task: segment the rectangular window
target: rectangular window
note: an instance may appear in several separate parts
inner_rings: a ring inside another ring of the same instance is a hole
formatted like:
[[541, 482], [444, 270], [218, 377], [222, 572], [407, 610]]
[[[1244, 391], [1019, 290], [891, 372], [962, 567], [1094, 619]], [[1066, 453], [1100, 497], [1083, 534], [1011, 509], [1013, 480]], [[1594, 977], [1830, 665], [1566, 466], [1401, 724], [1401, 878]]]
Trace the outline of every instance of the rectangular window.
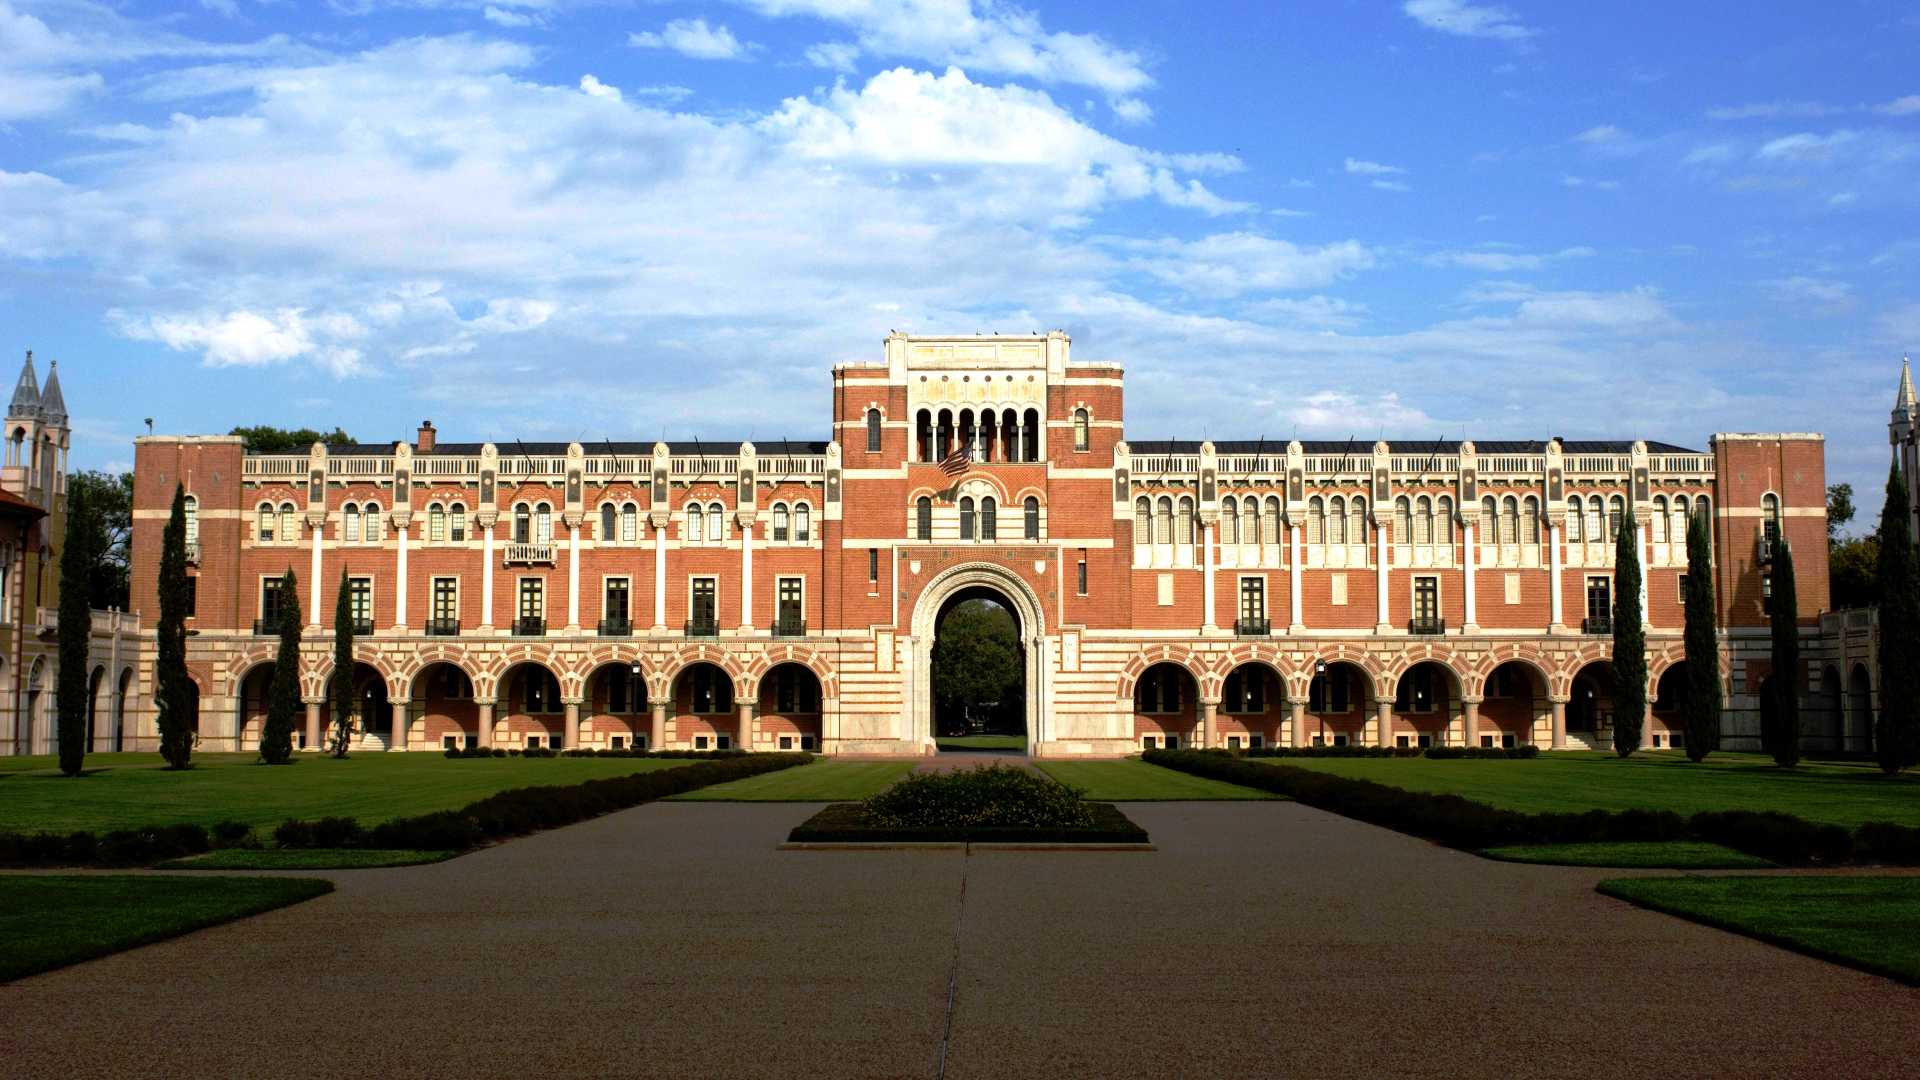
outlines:
[[1688, 580], [1689, 576], [1685, 573], [1677, 575], [1677, 598], [1679, 603], [1684, 606], [1687, 598]]
[[187, 617], [195, 617], [197, 610], [197, 575], [190, 575], [185, 578], [186, 590], [186, 609], [185, 613]]
[[452, 542], [460, 543], [466, 541], [466, 519], [464, 506], [460, 504], [455, 504], [449, 513], [449, 537]]
[[370, 577], [355, 577], [349, 579], [348, 587], [349, 597], [349, 617], [356, 627], [371, 627], [373, 621], [372, 602], [373, 583]]
[[544, 578], [521, 578], [519, 584], [519, 618], [524, 621], [536, 621], [544, 617]]
[[695, 628], [709, 630], [717, 626], [717, 586], [716, 579], [711, 577], [701, 577], [692, 579], [691, 589], [689, 617]]
[[1249, 736], [1249, 747], [1254, 750], [1258, 750], [1264, 748], [1264, 735], [1256, 733]]
[[1260, 577], [1242, 577], [1240, 581], [1240, 619], [1243, 625], [1243, 630], [1262, 630], [1266, 621], [1265, 595], [1264, 591], [1265, 579]]
[[782, 577], [777, 580], [776, 601], [776, 632], [790, 635], [804, 633], [803, 579], [798, 577]]
[[259, 619], [261, 623], [270, 628], [276, 625], [280, 616], [281, 606], [281, 592], [284, 582], [282, 578], [272, 577], [263, 579], [259, 610]]
[[604, 587], [603, 618], [611, 622], [624, 623], [629, 620], [630, 606], [630, 587], [628, 578], [607, 578]]
[[1418, 576], [1413, 580], [1412, 615], [1416, 628], [1430, 630], [1438, 625], [1439, 618], [1438, 597], [1439, 582], [1437, 577], [1429, 576]]
[[435, 577], [432, 582], [432, 617], [436, 622], [451, 623], [458, 620], [458, 579], [451, 577]]
[[867, 570], [867, 580], [871, 583], [877, 583], [879, 566], [879, 549], [868, 549]]
[[1084, 596], [1088, 594], [1088, 562], [1083, 552], [1077, 563], [1076, 595]]
[[1156, 736], [1150, 735], [1142, 735], [1142, 742], [1143, 749], [1152, 750], [1157, 748], [1158, 740]]
[[1592, 623], [1605, 624], [1611, 621], [1611, 582], [1609, 578], [1596, 576], [1587, 578], [1586, 599], [1586, 617]]

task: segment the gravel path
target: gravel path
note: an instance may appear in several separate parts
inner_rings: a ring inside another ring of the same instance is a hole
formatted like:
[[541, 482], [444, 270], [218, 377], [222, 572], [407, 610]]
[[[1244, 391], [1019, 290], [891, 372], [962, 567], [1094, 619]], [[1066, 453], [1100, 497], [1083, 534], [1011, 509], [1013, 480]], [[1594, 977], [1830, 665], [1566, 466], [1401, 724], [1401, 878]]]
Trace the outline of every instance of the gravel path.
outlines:
[[275, 1077], [789, 1077], [1648, 1076], [1914, 1076], [1911, 1029], [1920, 991], [1599, 897], [1591, 884], [1619, 872], [1492, 863], [1285, 802], [1132, 804], [1127, 811], [1155, 834], [1157, 853], [934, 851], [778, 852], [773, 845], [816, 808], [799, 804], [657, 803], [427, 867], [330, 873], [339, 891], [313, 902], [0, 988], [0, 1068], [9, 1078], [102, 1076]]

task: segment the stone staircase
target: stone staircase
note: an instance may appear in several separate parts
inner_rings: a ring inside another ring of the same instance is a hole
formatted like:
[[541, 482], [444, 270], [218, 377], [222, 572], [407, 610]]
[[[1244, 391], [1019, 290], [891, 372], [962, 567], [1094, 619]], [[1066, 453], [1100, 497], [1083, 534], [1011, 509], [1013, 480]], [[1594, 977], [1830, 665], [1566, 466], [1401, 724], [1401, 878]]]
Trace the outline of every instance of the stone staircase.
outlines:
[[353, 747], [354, 750], [366, 752], [385, 752], [388, 748], [388, 741], [384, 735], [377, 733], [361, 733], [356, 740]]
[[1609, 748], [1608, 744], [1603, 743], [1597, 734], [1590, 732], [1580, 732], [1568, 731], [1566, 735], [1567, 748], [1571, 750], [1601, 750]]

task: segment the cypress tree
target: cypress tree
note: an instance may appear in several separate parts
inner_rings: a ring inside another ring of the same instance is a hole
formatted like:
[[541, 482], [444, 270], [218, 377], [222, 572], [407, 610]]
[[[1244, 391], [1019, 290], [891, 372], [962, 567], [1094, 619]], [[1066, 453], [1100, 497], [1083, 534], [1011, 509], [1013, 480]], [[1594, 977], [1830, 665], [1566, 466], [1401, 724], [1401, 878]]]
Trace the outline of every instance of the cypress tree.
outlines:
[[303, 710], [300, 692], [300, 671], [301, 616], [295, 573], [289, 568], [280, 583], [279, 644], [270, 691], [267, 713], [263, 723], [259, 753], [267, 764], [287, 764], [292, 756], [292, 732], [296, 718]]
[[335, 758], [346, 758], [352, 732], [352, 716], [355, 699], [353, 682], [354, 668], [353, 656], [354, 634], [348, 576], [343, 569], [338, 592], [334, 625], [335, 640], [334, 663], [329, 685], [331, 721], [329, 736], [329, 750]]
[[1628, 756], [1641, 747], [1646, 707], [1647, 665], [1641, 596], [1642, 572], [1640, 563], [1637, 524], [1631, 514], [1623, 519], [1617, 532], [1615, 556], [1612, 667], [1614, 679], [1613, 698], [1615, 707], [1614, 748], [1621, 758]]
[[1787, 768], [1797, 765], [1800, 759], [1800, 728], [1799, 703], [1800, 659], [1796, 585], [1791, 551], [1783, 538], [1775, 538], [1773, 545], [1772, 593], [1769, 602], [1772, 654], [1772, 674], [1764, 691], [1772, 697], [1770, 708], [1763, 708], [1763, 740], [1777, 764]]
[[1685, 598], [1685, 653], [1689, 678], [1684, 710], [1686, 750], [1690, 759], [1697, 763], [1719, 748], [1721, 732], [1722, 689], [1718, 665], [1719, 655], [1715, 590], [1712, 567], [1710, 519], [1706, 513], [1694, 513], [1688, 527], [1688, 572]]
[[56, 684], [59, 764], [64, 775], [77, 776], [82, 768], [87, 746], [87, 725], [89, 646], [91, 624], [88, 597], [88, 580], [93, 561], [90, 513], [83, 486], [70, 489], [60, 565], [60, 598], [58, 612], [58, 675]]
[[171, 769], [187, 769], [197, 734], [194, 729], [198, 692], [186, 669], [186, 621], [188, 609], [185, 539], [184, 487], [177, 485], [164, 534], [158, 576], [159, 621], [157, 627], [157, 654], [155, 675], [157, 718], [162, 754]]
[[1882, 770], [1890, 775], [1920, 762], [1920, 577], [1916, 568], [1906, 483], [1896, 464], [1890, 468], [1884, 507], [1878, 529], [1879, 549], [1875, 575], [1880, 597], [1879, 619], [1881, 688], [1875, 739], [1876, 756]]

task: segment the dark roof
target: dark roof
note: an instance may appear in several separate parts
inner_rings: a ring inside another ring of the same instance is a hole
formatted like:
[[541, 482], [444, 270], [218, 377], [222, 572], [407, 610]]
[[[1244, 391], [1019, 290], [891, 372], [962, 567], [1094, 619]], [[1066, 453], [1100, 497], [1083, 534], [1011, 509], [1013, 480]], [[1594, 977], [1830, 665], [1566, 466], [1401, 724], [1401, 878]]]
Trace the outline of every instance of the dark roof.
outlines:
[[[1214, 443], [1216, 454], [1285, 454], [1290, 440], [1275, 438], [1263, 440], [1219, 440]], [[1371, 454], [1374, 440], [1357, 439], [1351, 440], [1301, 440], [1303, 454]], [[1130, 440], [1127, 447], [1135, 454], [1199, 454], [1201, 440]], [[1475, 440], [1475, 451], [1481, 454], [1540, 454], [1546, 451], [1547, 440]], [[1569, 454], [1624, 454], [1632, 452], [1632, 440], [1562, 440], [1563, 452]], [[1461, 439], [1392, 440], [1388, 442], [1390, 453], [1447, 453], [1457, 451]], [[1651, 439], [1645, 443], [1650, 454], [1699, 454], [1705, 452]]]
[[[505, 441], [494, 444], [500, 456], [564, 456], [570, 444], [565, 442], [541, 441]], [[669, 454], [723, 454], [736, 453], [743, 440], [714, 439], [710, 440], [667, 441]], [[780, 440], [754, 441], [757, 454], [825, 454], [828, 445], [827, 441]], [[594, 440], [582, 440], [581, 444], [586, 454], [652, 455], [654, 442]], [[329, 446], [328, 453], [332, 456], [379, 456], [393, 453], [395, 443], [371, 444], [357, 443]], [[472, 456], [480, 454], [483, 444], [476, 442], [437, 442], [433, 449], [420, 456]]]
[[0, 488], [0, 516], [7, 516], [32, 520], [46, 516], [47, 510], [11, 492]]

